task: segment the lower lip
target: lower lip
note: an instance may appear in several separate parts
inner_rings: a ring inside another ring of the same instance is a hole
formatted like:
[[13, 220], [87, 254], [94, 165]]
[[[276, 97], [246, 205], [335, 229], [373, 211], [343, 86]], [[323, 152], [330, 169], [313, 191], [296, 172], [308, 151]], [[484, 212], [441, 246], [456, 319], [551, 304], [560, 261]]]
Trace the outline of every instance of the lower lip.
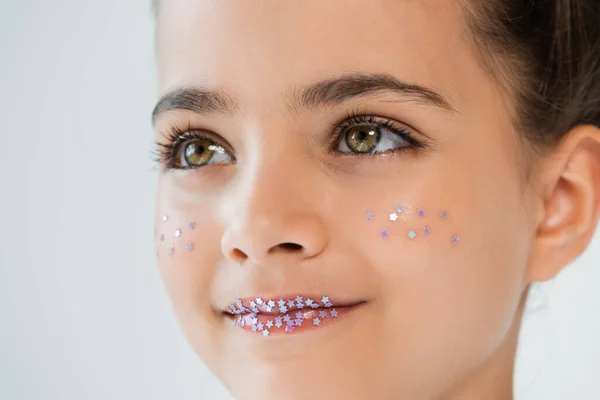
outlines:
[[266, 337], [276, 335], [291, 334], [318, 329], [336, 322], [344, 318], [359, 307], [359, 304], [351, 306], [309, 309], [303, 310], [295, 310], [282, 314], [276, 315], [264, 313], [252, 314], [228, 315], [228, 318], [235, 327]]

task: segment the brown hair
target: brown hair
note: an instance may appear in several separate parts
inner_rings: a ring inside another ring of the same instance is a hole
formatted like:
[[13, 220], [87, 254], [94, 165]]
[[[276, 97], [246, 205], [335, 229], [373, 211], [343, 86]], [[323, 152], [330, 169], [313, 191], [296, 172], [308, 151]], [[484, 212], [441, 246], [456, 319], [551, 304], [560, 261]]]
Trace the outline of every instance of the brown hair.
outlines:
[[546, 148], [559, 142], [570, 129], [581, 124], [593, 124], [600, 127], [600, 0], [461, 0], [481, 61], [488, 72], [513, 98], [515, 110], [515, 128], [537, 148]]

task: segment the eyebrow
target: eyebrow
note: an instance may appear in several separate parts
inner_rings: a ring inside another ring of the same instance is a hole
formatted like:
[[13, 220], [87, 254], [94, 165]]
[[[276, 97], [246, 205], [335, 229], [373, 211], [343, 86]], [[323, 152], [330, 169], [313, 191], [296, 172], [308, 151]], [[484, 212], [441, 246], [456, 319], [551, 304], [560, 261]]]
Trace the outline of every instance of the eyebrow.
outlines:
[[[355, 98], [375, 94], [390, 92], [400, 95], [408, 100], [422, 103], [452, 112], [457, 113], [456, 109], [441, 95], [430, 89], [420, 85], [404, 82], [388, 74], [364, 74], [350, 74], [335, 78], [321, 81], [300, 89], [292, 90], [291, 100], [288, 104], [288, 109], [292, 112], [298, 112], [304, 109], [309, 110], [322, 107], [333, 107]], [[200, 115], [213, 114], [234, 114], [239, 106], [236, 100], [221, 89], [198, 87], [182, 87], [167, 93], [158, 101], [152, 113], [153, 125], [161, 114], [176, 110], [188, 110]]]

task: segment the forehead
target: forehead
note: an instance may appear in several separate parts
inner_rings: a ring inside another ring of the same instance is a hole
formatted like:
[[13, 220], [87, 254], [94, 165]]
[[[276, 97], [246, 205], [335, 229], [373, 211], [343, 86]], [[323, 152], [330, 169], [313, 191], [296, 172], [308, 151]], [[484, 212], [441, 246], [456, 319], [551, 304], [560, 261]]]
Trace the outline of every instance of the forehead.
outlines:
[[387, 73], [403, 81], [430, 87], [450, 99], [459, 103], [463, 94], [458, 88], [458, 78], [474, 67], [475, 60], [471, 53], [459, 0], [434, 1], [422, 0], [336, 0], [316, 1], [246, 0], [175, 0], [162, 3], [158, 21], [157, 39], [160, 82], [162, 93], [184, 85], [216, 86], [225, 89], [243, 102], [271, 106], [268, 99], [280, 99], [287, 87], [298, 86], [352, 72]]

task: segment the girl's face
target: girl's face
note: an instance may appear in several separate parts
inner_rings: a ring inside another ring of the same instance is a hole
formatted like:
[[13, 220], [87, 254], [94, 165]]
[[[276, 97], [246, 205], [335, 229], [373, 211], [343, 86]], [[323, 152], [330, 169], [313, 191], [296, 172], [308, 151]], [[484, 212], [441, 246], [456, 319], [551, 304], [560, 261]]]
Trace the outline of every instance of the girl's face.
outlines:
[[153, 116], [165, 169], [161, 170], [156, 215], [156, 240], [161, 274], [186, 337], [204, 361], [238, 399], [419, 399], [450, 392], [467, 393], [476, 386], [508, 385], [535, 226], [538, 213], [524, 179], [523, 147], [511, 123], [511, 103], [478, 62], [459, 1], [282, 1], [180, 0], [163, 2], [158, 20], [158, 54], [162, 99]]

